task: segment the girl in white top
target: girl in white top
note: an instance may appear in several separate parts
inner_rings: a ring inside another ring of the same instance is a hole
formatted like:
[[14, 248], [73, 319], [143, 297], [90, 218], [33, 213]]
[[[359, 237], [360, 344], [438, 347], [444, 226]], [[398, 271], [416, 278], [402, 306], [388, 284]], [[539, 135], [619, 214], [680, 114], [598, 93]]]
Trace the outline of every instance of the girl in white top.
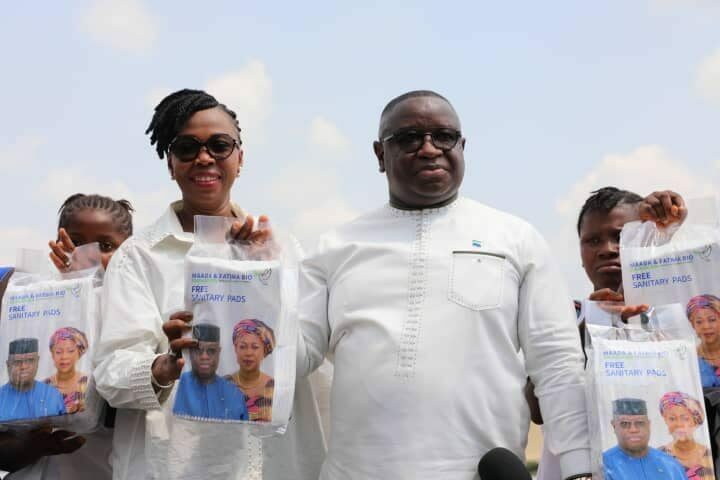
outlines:
[[[172, 418], [168, 399], [185, 363], [179, 352], [195, 345], [192, 339], [182, 337], [192, 319], [191, 312], [184, 312], [184, 258], [193, 241], [193, 215], [217, 215], [244, 218], [244, 212], [230, 202], [230, 190], [243, 165], [240, 132], [235, 113], [203, 91], [181, 90], [170, 95], [160, 102], [148, 130], [161, 158], [167, 156], [167, 165], [182, 194], [182, 200], [172, 204], [156, 222], [127, 241], [113, 258], [104, 286], [103, 327], [97, 351], [95, 375], [98, 391], [118, 410], [113, 448], [113, 474], [115, 479], [162, 478], [274, 478], [316, 479], [326, 451], [317, 407], [309, 381], [303, 378], [297, 382], [293, 417], [284, 436], [261, 441], [246, 435], [247, 430]], [[252, 215], [244, 223], [236, 222], [230, 232], [235, 238], [261, 242], [270, 235], [270, 229], [261, 227], [268, 220], [261, 216], [255, 229]]]
[[[28, 479], [59, 480], [67, 479], [80, 480], [109, 480], [112, 476], [110, 461], [112, 443], [114, 411], [106, 411], [106, 416], [102, 420], [102, 425], [94, 432], [81, 437], [62, 430], [57, 430], [51, 433], [44, 428], [30, 433], [22, 452], [17, 453], [16, 458], [20, 463], [32, 462], [32, 464], [12, 474], [12, 480]], [[107, 268], [111, 257], [117, 249], [132, 233], [132, 206], [125, 200], [116, 200], [100, 195], [86, 195], [77, 193], [66, 199], [59, 211], [58, 240], [49, 242], [51, 250], [50, 259], [61, 272], [71, 268], [70, 257], [75, 247], [95, 242], [99, 244], [103, 267]]]

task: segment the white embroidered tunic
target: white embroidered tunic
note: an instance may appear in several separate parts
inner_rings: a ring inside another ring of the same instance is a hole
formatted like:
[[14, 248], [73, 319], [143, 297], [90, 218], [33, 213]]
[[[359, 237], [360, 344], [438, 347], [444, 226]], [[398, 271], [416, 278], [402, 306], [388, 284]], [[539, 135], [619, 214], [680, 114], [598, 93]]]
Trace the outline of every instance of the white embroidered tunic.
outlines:
[[402, 478], [444, 480], [477, 478], [476, 465], [484, 453], [497, 446], [509, 448], [522, 458], [529, 425], [529, 411], [522, 392], [528, 374], [534, 381], [545, 421], [546, 440], [559, 456], [564, 476], [590, 471], [583, 375], [583, 357], [577, 335], [573, 305], [544, 240], [527, 222], [462, 197], [444, 208], [406, 211], [387, 206], [365, 215], [322, 237], [317, 251], [302, 263], [300, 283], [301, 333], [298, 356], [299, 376], [317, 368], [327, 352], [335, 357], [330, 409], [330, 445], [320, 479]]

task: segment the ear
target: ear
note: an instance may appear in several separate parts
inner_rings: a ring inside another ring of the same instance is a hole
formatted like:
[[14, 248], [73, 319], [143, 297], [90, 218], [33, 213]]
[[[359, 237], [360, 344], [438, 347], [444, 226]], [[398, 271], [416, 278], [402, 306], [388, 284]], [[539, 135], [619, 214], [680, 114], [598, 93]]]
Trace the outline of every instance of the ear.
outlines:
[[464, 137], [462, 137], [460, 143], [461, 147], [462, 148], [460, 149], [464, 151], [466, 143], [466, 138]]
[[238, 174], [240, 169], [241, 168], [244, 166], [244, 150], [240, 149], [239, 148], [238, 157]]
[[378, 161], [379, 171], [383, 173], [386, 171], [385, 166], [384, 155], [384, 151], [382, 143], [378, 141], [373, 141], [373, 149]]
[[172, 179], [174, 180], [175, 178], [174, 170], [172, 164], [170, 157], [170, 154], [168, 154], [167, 159], [167, 164], [168, 170]]

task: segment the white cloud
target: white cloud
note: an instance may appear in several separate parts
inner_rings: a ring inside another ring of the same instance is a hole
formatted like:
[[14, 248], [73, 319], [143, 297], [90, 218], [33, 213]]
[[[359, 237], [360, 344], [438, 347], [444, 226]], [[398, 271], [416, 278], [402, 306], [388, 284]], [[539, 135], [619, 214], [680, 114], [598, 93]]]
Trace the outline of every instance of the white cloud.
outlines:
[[237, 113], [239, 123], [244, 132], [244, 136], [256, 138], [263, 136], [258, 134], [270, 113], [272, 92], [272, 82], [263, 63], [257, 60], [252, 60], [239, 70], [227, 73], [209, 80], [206, 86], [207, 91], [221, 102]]
[[20, 168], [35, 163], [33, 161], [37, 156], [41, 147], [46, 143], [45, 138], [37, 135], [22, 135], [14, 139], [13, 143], [6, 145], [0, 146], [0, 173], [7, 175], [13, 173], [16, 168]]
[[697, 70], [696, 79], [696, 87], [698, 91], [703, 97], [712, 102], [720, 103], [720, 48], [711, 55], [706, 58], [700, 65]]
[[349, 142], [347, 138], [334, 123], [321, 116], [317, 116], [312, 120], [310, 128], [310, 140], [311, 146], [316, 147], [335, 153], [345, 150], [349, 146]]
[[556, 209], [561, 215], [575, 214], [592, 190], [611, 185], [637, 192], [642, 195], [661, 189], [672, 189], [688, 196], [699, 196], [712, 193], [716, 190], [708, 178], [692, 173], [684, 163], [673, 158], [661, 147], [656, 145], [640, 146], [628, 154], [613, 154], [605, 156], [598, 165], [583, 178], [573, 185], [570, 190], [557, 201]]
[[586, 175], [568, 189], [557, 201], [555, 206], [556, 212], [559, 216], [560, 227], [548, 239], [569, 282], [571, 292], [575, 298], [584, 298], [592, 288], [581, 266], [578, 238], [575, 225], [580, 208], [592, 191], [607, 186], [614, 186], [636, 192], [641, 195], [646, 195], [656, 190], [669, 189], [676, 191], [683, 195], [686, 199], [716, 193], [712, 180], [703, 174], [698, 175], [689, 170], [683, 162], [674, 158], [662, 147], [656, 145], [640, 146], [627, 154], [611, 154], [606, 156]]
[[307, 249], [314, 246], [318, 236], [325, 231], [350, 220], [357, 216], [358, 212], [349, 206], [341, 193], [339, 176], [331, 169], [324, 168], [316, 163], [309, 162], [301, 166], [286, 168], [282, 174], [276, 177], [270, 188], [270, 196], [277, 205], [292, 206], [293, 213], [288, 223], [290, 230], [301, 242]]
[[157, 37], [157, 28], [155, 19], [150, 13], [142, 0], [97, 0], [81, 19], [82, 28], [96, 40], [101, 43], [120, 50], [138, 53], [142, 52], [152, 47]]
[[335, 186], [339, 181], [337, 176], [331, 169], [324, 169], [315, 163], [301, 162], [294, 165], [287, 166], [280, 174], [276, 176], [270, 188], [270, 198], [279, 205], [316, 204], [326, 197], [327, 193], [337, 190]]
[[290, 224], [290, 230], [300, 241], [307, 250], [312, 249], [315, 245], [320, 234], [349, 221], [357, 216], [358, 212], [346, 204], [343, 199], [334, 196], [326, 199], [324, 203], [307, 208], [301, 209]]
[[78, 165], [70, 165], [63, 168], [47, 171], [44, 176], [34, 183], [29, 195], [43, 207], [14, 225], [6, 228], [0, 228], [0, 265], [14, 265], [17, 250], [21, 248], [29, 248], [47, 251], [47, 242], [55, 236], [56, 217], [55, 212], [58, 207], [66, 198], [75, 193], [95, 193], [117, 199], [124, 198], [130, 201], [135, 209], [133, 216], [135, 230], [148, 225], [156, 220], [164, 208], [179, 196], [175, 185], [170, 183], [154, 190], [139, 191], [118, 180], [109, 181], [87, 173]]
[[125, 198], [131, 202], [135, 210], [133, 217], [135, 228], [143, 227], [155, 220], [163, 208], [178, 197], [175, 187], [171, 185], [152, 191], [136, 191], [123, 182], [119, 181], [104, 181], [95, 176], [86, 174], [78, 167], [65, 167], [67, 168], [50, 171], [44, 179], [40, 181], [36, 191], [36, 196], [52, 205], [59, 205], [70, 195], [76, 193], [95, 193], [116, 199]]
[[[306, 248], [313, 248], [320, 234], [356, 217], [360, 213], [348, 205], [340, 187], [341, 183], [339, 173], [332, 163], [327, 163], [327, 158], [336, 158], [336, 154], [349, 148], [349, 141], [342, 131], [332, 122], [321, 116], [316, 116], [311, 121], [308, 142], [308, 151], [303, 160], [286, 166], [279, 175], [274, 178], [269, 190], [273, 203], [279, 206], [292, 206], [292, 213], [287, 222], [290, 230]], [[335, 155], [321, 155], [323, 153]]]

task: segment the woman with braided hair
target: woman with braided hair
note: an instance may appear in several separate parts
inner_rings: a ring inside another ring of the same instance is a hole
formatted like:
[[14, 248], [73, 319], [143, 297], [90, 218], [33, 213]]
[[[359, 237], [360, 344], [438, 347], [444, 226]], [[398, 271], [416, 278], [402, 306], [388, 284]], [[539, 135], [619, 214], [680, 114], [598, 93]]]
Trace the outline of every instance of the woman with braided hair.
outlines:
[[172, 416], [172, 394], [185, 362], [181, 350], [197, 348], [197, 341], [183, 334], [191, 329], [192, 313], [184, 310], [184, 259], [194, 240], [194, 215], [231, 217], [235, 219], [229, 233], [231, 239], [261, 243], [271, 236], [266, 217], [261, 216], [256, 220], [232, 201], [230, 192], [243, 167], [244, 159], [240, 127], [234, 112], [205, 91], [184, 89], [168, 95], [157, 106], [147, 131], [160, 159], [164, 159], [170, 177], [178, 186], [181, 199], [171, 204], [154, 224], [138, 232], [118, 249], [105, 276], [103, 296], [103, 323], [96, 353], [97, 366], [94, 372], [98, 390], [118, 412], [115, 429], [113, 464], [115, 479], [172, 478], [214, 478], [317, 479], [325, 450], [315, 399], [308, 379], [299, 379], [296, 385], [293, 417], [284, 436], [260, 441], [254, 437], [238, 441], [236, 435], [248, 433], [241, 427], [190, 421]]

